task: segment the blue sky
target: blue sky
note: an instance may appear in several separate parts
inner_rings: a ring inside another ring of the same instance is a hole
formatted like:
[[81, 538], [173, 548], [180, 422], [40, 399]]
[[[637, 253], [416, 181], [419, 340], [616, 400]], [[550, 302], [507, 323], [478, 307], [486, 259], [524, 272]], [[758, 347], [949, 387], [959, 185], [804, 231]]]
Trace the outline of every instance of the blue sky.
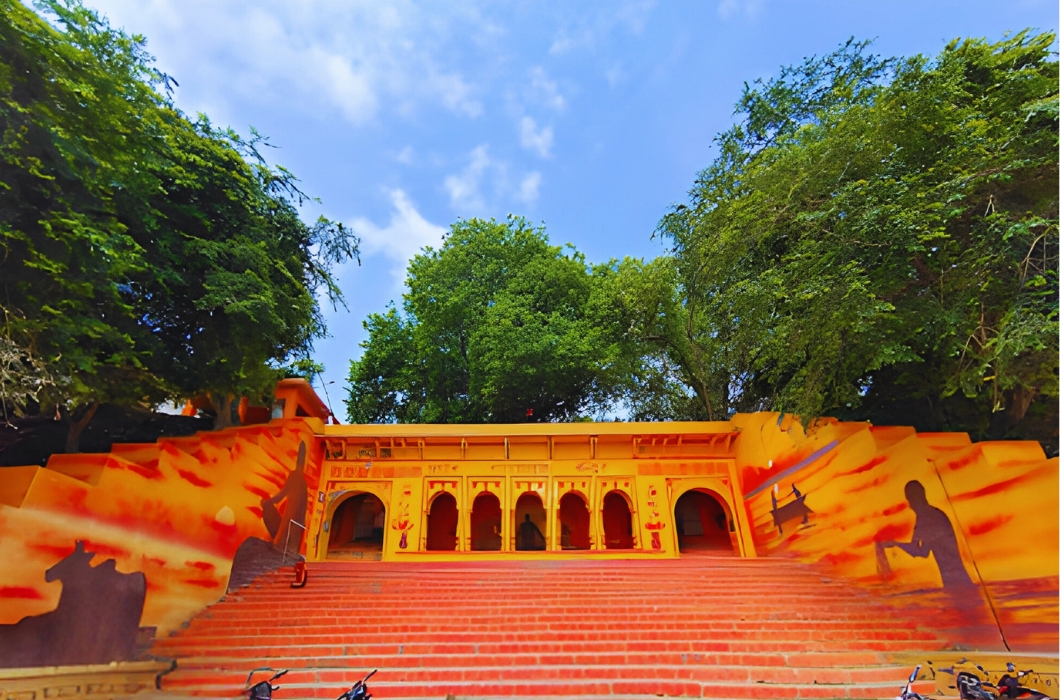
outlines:
[[780, 66], [832, 50], [851, 37], [875, 40], [874, 51], [886, 55], [937, 54], [953, 37], [1000, 37], [1027, 27], [1057, 31], [1056, 0], [890, 0], [886, 2], [786, 0], [557, 1], [553, 2], [226, 0], [85, 0], [119, 27], [145, 35], [158, 67], [178, 79], [177, 104], [188, 113], [206, 112], [214, 123], [246, 133], [251, 125], [272, 140], [272, 161], [295, 171], [306, 191], [322, 201], [303, 210], [308, 221], [322, 214], [351, 226], [362, 239], [362, 265], [351, 264], [338, 271], [349, 309], [326, 310], [331, 337], [317, 342], [315, 357], [325, 365], [330, 398], [339, 416], [349, 359], [359, 356], [365, 316], [400, 298], [407, 260], [425, 245], [437, 245], [445, 229], [459, 218], [524, 215], [545, 225], [553, 243], [571, 243], [594, 262], [622, 256], [653, 257], [663, 250], [650, 234], [669, 206], [683, 201], [696, 175], [712, 158], [712, 138], [730, 125], [743, 82], [774, 75]]

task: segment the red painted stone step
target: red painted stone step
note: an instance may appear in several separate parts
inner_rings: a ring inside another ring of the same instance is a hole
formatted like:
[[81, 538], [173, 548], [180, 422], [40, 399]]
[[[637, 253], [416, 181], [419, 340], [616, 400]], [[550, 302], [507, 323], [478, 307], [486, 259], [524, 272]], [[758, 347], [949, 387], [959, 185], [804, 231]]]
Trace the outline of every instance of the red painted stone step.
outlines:
[[662, 562], [555, 561], [418, 564], [372, 562], [310, 565], [310, 587], [292, 591], [289, 570], [268, 575], [204, 612], [184, 630], [155, 644], [154, 653], [177, 657], [178, 669], [165, 678], [163, 688], [180, 694], [234, 696], [249, 669], [262, 665], [291, 668], [276, 698], [333, 697], [371, 668], [382, 669], [370, 685], [377, 698], [557, 696], [677, 696], [725, 698], [894, 697], [908, 670], [890, 661], [894, 652], [940, 648], [942, 640], [865, 592], [826, 578], [811, 567], [783, 560], [700, 557]]

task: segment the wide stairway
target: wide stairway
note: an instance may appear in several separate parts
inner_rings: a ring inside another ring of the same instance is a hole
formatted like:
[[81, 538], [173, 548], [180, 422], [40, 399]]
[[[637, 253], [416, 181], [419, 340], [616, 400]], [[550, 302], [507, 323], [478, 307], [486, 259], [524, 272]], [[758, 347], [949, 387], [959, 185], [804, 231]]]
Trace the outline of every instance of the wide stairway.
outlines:
[[[308, 587], [292, 590], [290, 568], [263, 577], [200, 614], [184, 630], [155, 644], [153, 654], [177, 658], [177, 669], [162, 679], [166, 693], [224, 697], [238, 696], [248, 671], [261, 665], [289, 669], [276, 698], [334, 698], [369, 670], [380, 669], [368, 685], [376, 698], [458, 698], [558, 696], [757, 698], [894, 698], [910, 669], [894, 659], [899, 652], [941, 649], [942, 640], [865, 592], [828, 578], [809, 566], [778, 558], [745, 559], [703, 555], [667, 561], [552, 561], [425, 563], [353, 562], [310, 564]], [[930, 692], [934, 684], [919, 683], [918, 689]]]

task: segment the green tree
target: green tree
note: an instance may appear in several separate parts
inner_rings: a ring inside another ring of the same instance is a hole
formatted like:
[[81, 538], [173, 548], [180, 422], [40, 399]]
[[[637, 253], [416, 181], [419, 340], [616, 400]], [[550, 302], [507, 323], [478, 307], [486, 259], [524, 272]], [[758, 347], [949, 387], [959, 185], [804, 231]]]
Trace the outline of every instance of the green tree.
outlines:
[[304, 198], [290, 172], [268, 167], [258, 153], [259, 137], [246, 142], [230, 131], [217, 130], [202, 116], [192, 122], [174, 107], [168, 94], [169, 78], [154, 68], [143, 38], [115, 30], [76, 0], [40, 2], [51, 24], [16, 0], [0, 0], [0, 275], [0, 331], [12, 360], [5, 363], [3, 396], [42, 407], [59, 406], [72, 420], [67, 450], [76, 450], [79, 434], [100, 402], [152, 402], [210, 392], [221, 406], [218, 424], [223, 426], [234, 396], [266, 394], [284, 363], [307, 355], [313, 339], [324, 332], [315, 295], [321, 289], [334, 301], [342, 301], [330, 272], [335, 263], [357, 256], [357, 240], [341, 226], [325, 220], [307, 226], [296, 215]]
[[982, 40], [954, 41], [937, 58], [879, 59], [853, 40], [834, 53], [783, 69], [775, 79], [746, 86], [738, 108], [741, 121], [717, 139], [718, 157], [696, 180], [688, 204], [676, 207], [661, 221], [658, 232], [674, 246], [675, 285], [686, 317], [657, 336], [710, 418], [767, 407], [797, 413], [807, 419], [830, 412], [853, 417], [889, 417], [894, 406], [920, 402], [930, 407], [932, 427], [1002, 434], [1023, 419], [1035, 398], [1055, 410], [1057, 391], [1057, 64], [1051, 52], [1054, 35], [1021, 33], [992, 44]]
[[93, 14], [79, 7], [56, 4], [48, 6], [65, 31], [58, 31], [16, 0], [1, 0], [0, 7], [0, 201], [0, 303], [3, 307], [3, 333], [10, 342], [44, 365], [55, 381], [32, 397], [45, 403], [58, 402], [72, 419], [68, 448], [76, 448], [78, 434], [101, 401], [158, 400], [167, 394], [163, 381], [144, 368], [151, 344], [138, 341], [135, 313], [120, 283], [144, 268], [140, 249], [117, 218], [111, 197], [116, 187], [138, 188], [134, 154], [144, 146], [136, 116], [154, 108], [159, 101], [149, 84], [158, 78], [147, 66], [141, 42], [103, 28]]
[[515, 216], [505, 222], [474, 220], [456, 222], [439, 250], [427, 249], [410, 263], [402, 313], [393, 308], [382, 314], [372, 314], [364, 324], [369, 333], [361, 359], [350, 363], [348, 415], [352, 422], [523, 422], [532, 409], [532, 421], [569, 420], [612, 405], [621, 392], [621, 379], [629, 360], [628, 349], [608, 318], [606, 289], [598, 281], [615, 273], [611, 264], [590, 268], [580, 254], [550, 245], [544, 231]]
[[333, 265], [357, 256], [357, 239], [341, 225], [322, 218], [310, 226], [301, 221], [295, 206], [305, 199], [291, 173], [269, 167], [258, 151], [260, 137], [245, 142], [233, 132], [214, 129], [204, 117], [191, 124], [174, 110], [161, 114], [162, 139], [148, 166], [156, 176], [160, 187], [152, 196], [121, 203], [120, 210], [135, 240], [142, 242], [147, 272], [133, 277], [130, 288], [142, 313], [141, 323], [163, 350], [154, 354], [150, 367], [167, 378], [182, 396], [209, 395], [217, 411], [216, 428], [228, 426], [233, 405], [242, 395], [265, 401], [293, 358], [307, 361], [313, 339], [325, 331], [316, 295], [321, 291], [335, 304], [343, 299], [330, 270]]

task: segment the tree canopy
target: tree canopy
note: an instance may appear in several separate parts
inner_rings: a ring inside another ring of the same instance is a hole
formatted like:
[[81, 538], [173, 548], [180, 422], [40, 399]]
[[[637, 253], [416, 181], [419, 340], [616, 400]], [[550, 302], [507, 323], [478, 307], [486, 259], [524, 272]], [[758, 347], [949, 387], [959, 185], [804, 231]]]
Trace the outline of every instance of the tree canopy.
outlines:
[[233, 397], [268, 394], [283, 365], [308, 353], [313, 338], [324, 333], [316, 293], [322, 289], [335, 302], [342, 298], [330, 272], [332, 265], [357, 255], [357, 239], [341, 226], [323, 219], [308, 226], [297, 215], [304, 198], [290, 172], [268, 166], [259, 151], [264, 142], [256, 134], [248, 142], [229, 130], [215, 129], [203, 115], [190, 120], [173, 105], [168, 90], [173, 81], [154, 67], [142, 37], [126, 35], [74, 0], [39, 3], [50, 23], [16, 0], [0, 0], [0, 309], [5, 351], [4, 409], [56, 405], [87, 418], [100, 401], [149, 402], [208, 393], [215, 397], [222, 426]]
[[632, 326], [639, 337], [652, 340], [679, 369], [678, 376], [696, 395], [696, 414], [718, 419], [738, 410], [772, 409], [797, 413], [805, 419], [827, 414], [864, 418], [884, 417], [897, 406], [926, 405], [937, 429], [1006, 432], [1023, 418], [1036, 398], [1055, 413], [1057, 390], [1057, 77], [1053, 35], [1022, 32], [994, 44], [981, 40], [954, 41], [936, 58], [881, 59], [868, 53], [866, 44], [852, 41], [834, 53], [783, 69], [776, 78], [747, 85], [738, 106], [739, 123], [717, 138], [718, 158], [696, 178], [688, 203], [676, 206], [661, 222], [657, 231], [672, 247], [672, 257], [652, 263], [672, 272], [679, 304], [668, 298], [665, 285], [645, 290], [649, 303]]
[[550, 245], [544, 230], [517, 216], [502, 222], [473, 219], [454, 224], [439, 250], [427, 249], [410, 262], [403, 308], [370, 315], [364, 325], [369, 334], [362, 357], [350, 364], [348, 415], [353, 422], [521, 422], [527, 420], [571, 420], [609, 407], [619, 394], [631, 355], [611, 320], [607, 307], [606, 280], [615, 274], [609, 265], [590, 267], [579, 253]]

